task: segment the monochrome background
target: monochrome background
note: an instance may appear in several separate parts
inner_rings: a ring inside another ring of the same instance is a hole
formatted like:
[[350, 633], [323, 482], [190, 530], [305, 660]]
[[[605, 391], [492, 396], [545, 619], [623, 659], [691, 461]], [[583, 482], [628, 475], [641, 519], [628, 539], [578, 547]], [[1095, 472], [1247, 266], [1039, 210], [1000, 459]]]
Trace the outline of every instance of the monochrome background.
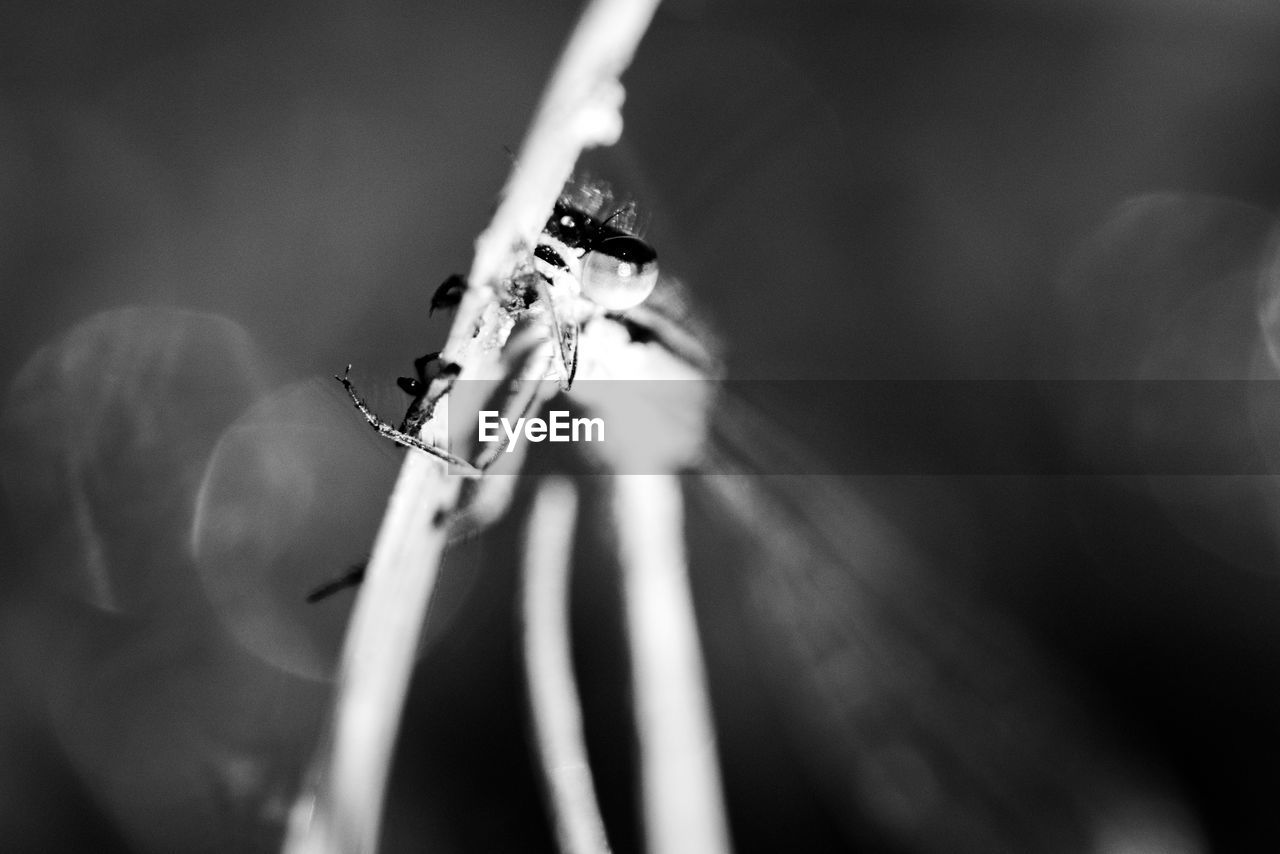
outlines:
[[[0, 850], [272, 851], [320, 724], [350, 596], [306, 606], [305, 593], [364, 559], [400, 456], [366, 431], [329, 376], [349, 363], [376, 410], [395, 417], [404, 401], [390, 381], [443, 339], [449, 318], [426, 315], [433, 288], [468, 261], [578, 3], [137, 2], [8, 4], [0, 14], [0, 385], [4, 389], [0, 662]], [[788, 401], [786, 380], [1274, 380], [1278, 368], [1274, 210], [1280, 202], [1280, 8], [1267, 0], [937, 0], [785, 3], [671, 0], [660, 12], [628, 74], [624, 141], [586, 166], [639, 203], [645, 235], [723, 340], [730, 377], [763, 381], [752, 404], [779, 432], [758, 438], [757, 454], [792, 434], [818, 459], [839, 459], [876, 419], [855, 395]], [[1052, 449], [1094, 476], [883, 475], [845, 478], [848, 488], [977, 614], [998, 613], [1093, 734], [1175, 803], [1196, 851], [1274, 851], [1280, 775], [1280, 490], [1268, 476], [1113, 477], [1115, 454], [1205, 452], [1159, 402], [1134, 398], [1129, 434], [1083, 402], [998, 425], [1014, 456]], [[425, 641], [390, 794], [385, 850], [551, 850], [528, 741], [513, 614], [520, 499], [511, 517], [450, 559]], [[770, 693], [786, 677], [757, 665], [713, 565], [694, 563], [732, 820], [739, 850], [953, 851], [949, 838], [893, 833], [856, 794], [833, 795], [793, 701]], [[616, 851], [638, 844], [616, 588], [586, 545], [575, 592], [593, 751]], [[1223, 442], [1254, 436], [1259, 460], [1274, 460], [1275, 413], [1260, 404], [1243, 425], [1236, 410], [1222, 414]]]

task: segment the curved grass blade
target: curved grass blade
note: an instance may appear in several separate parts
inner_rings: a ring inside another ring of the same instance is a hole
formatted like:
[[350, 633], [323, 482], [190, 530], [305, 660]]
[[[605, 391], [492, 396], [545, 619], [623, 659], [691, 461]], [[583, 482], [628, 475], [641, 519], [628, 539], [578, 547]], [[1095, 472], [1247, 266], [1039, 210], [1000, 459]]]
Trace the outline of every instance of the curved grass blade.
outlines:
[[578, 495], [567, 481], [549, 480], [541, 483], [527, 522], [521, 598], [524, 663], [540, 767], [560, 849], [565, 854], [607, 854], [609, 848], [595, 792], [583, 732], [581, 703], [573, 672], [569, 617], [569, 577]]

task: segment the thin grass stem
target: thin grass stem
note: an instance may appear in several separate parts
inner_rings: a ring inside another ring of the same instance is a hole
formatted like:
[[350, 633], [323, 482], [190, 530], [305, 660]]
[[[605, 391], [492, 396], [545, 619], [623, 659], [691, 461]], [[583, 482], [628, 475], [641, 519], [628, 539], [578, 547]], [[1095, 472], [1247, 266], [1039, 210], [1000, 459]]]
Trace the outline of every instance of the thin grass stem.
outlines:
[[596, 797], [586, 749], [579, 695], [574, 675], [570, 639], [569, 583], [577, 499], [576, 491], [563, 479], [548, 479], [540, 487], [527, 523], [521, 603], [524, 660], [537, 749], [560, 849], [565, 854], [606, 854], [610, 850]]
[[633, 691], [640, 746], [641, 786], [647, 850], [656, 854], [718, 854], [730, 848], [709, 697], [688, 577], [684, 540], [683, 498], [678, 476], [667, 474], [636, 474], [614, 476], [613, 515], [618, 534], [633, 676]]

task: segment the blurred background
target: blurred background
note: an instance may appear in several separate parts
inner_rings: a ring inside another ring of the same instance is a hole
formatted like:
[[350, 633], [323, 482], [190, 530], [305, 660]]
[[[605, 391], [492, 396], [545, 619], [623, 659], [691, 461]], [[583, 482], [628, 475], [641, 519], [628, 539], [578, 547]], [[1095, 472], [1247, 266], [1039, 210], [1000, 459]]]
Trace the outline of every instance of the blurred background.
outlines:
[[[435, 285], [464, 269], [579, 3], [9, 3], [0, 14], [0, 376], [3, 399], [0, 668], [0, 850], [272, 851], [321, 722], [350, 596], [306, 606], [305, 593], [365, 559], [400, 453], [370, 437], [329, 376], [350, 362], [376, 410], [396, 416], [404, 401], [389, 382], [444, 339], [449, 319], [425, 315]], [[1280, 312], [1273, 213], [1280, 202], [1280, 8], [1267, 0], [981, 0], [776, 3], [671, 0], [662, 8], [627, 77], [624, 142], [588, 164], [641, 204], [646, 235], [724, 339], [731, 377], [758, 380], [1274, 380]], [[1099, 476], [844, 477], [845, 507], [874, 518], [876, 550], [849, 556], [845, 573], [908, 562], [921, 574], [878, 587], [905, 612], [957, 605], [980, 622], [999, 612], [1020, 673], [1046, 681], [1044, 692], [995, 671], [949, 695], [905, 686], [903, 695], [979, 717], [997, 695], [1048, 710], [1018, 761], [972, 750], [965, 726], [928, 730], [953, 756], [941, 777], [913, 746], [852, 784], [831, 767], [877, 733], [850, 694], [830, 696], [831, 675], [788, 676], [816, 659], [767, 656], [814, 631], [801, 603], [770, 624], [716, 564], [717, 525], [709, 523], [691, 545], [735, 838], [741, 850], [1274, 851], [1280, 836], [1280, 505], [1272, 477], [1115, 477], [1112, 455], [1185, 445], [1178, 420], [1142, 396], [1125, 402], [1120, 435], [1087, 406], [1055, 405], [994, 426], [1016, 448], [1053, 446]], [[511, 517], [449, 558], [409, 706], [388, 808], [385, 850], [550, 850], [526, 731], [512, 605], [521, 497]], [[589, 736], [616, 851], [638, 846], [615, 577], [585, 544], [575, 590]], [[754, 404], [837, 470], [869, 416], [852, 397], [799, 408], [762, 395]], [[1009, 844], [923, 820], [918, 792], [981, 784], [997, 793], [973, 818]], [[1201, 427], [1194, 442], [1245, 432], [1271, 460], [1276, 413], [1261, 407]], [[1053, 793], [1087, 790], [1113, 780], [1124, 820], [1097, 824]], [[959, 648], [965, 668], [984, 673], [984, 655], [925, 624], [919, 649]], [[1046, 792], [1011, 794], [1015, 773], [1043, 765]], [[836, 705], [858, 725], [824, 730], [809, 711]], [[1090, 770], [1059, 774], [1054, 762], [1088, 753]], [[1015, 827], [1068, 828], [1023, 845]], [[741, 660], [747, 632], [769, 666]], [[799, 501], [827, 500], [800, 482]]]

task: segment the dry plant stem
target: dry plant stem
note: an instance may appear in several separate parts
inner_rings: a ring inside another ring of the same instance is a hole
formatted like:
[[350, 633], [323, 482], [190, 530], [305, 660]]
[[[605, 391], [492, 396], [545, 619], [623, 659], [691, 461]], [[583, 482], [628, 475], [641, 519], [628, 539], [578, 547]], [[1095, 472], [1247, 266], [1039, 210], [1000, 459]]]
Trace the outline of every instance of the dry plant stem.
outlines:
[[683, 500], [678, 476], [666, 474], [614, 476], [613, 512], [619, 543], [633, 675], [633, 691], [639, 733], [643, 806], [647, 850], [656, 854], [717, 854], [730, 850], [709, 699], [688, 578], [684, 545]]
[[574, 676], [570, 642], [569, 585], [577, 494], [567, 480], [551, 479], [541, 485], [528, 521], [521, 602], [525, 667], [540, 764], [553, 817], [560, 851], [564, 854], [606, 854], [610, 850], [596, 797], [585, 744], [580, 701]]
[[[419, 636], [448, 534], [445, 522], [456, 508], [462, 478], [449, 474], [443, 461], [410, 451], [403, 466], [378, 535], [345, 642], [330, 724], [292, 811], [284, 849], [289, 854], [365, 854], [376, 850], [387, 774]], [[460, 380], [510, 375], [502, 356], [504, 322], [494, 299], [498, 285], [526, 258], [583, 148], [615, 142], [621, 130], [622, 88], [617, 78], [628, 63], [657, 5], [657, 0], [594, 0], [582, 16], [540, 105], [490, 227], [479, 237], [466, 291], [441, 358], [461, 366]], [[423, 430], [424, 438], [447, 431], [441, 411]]]

